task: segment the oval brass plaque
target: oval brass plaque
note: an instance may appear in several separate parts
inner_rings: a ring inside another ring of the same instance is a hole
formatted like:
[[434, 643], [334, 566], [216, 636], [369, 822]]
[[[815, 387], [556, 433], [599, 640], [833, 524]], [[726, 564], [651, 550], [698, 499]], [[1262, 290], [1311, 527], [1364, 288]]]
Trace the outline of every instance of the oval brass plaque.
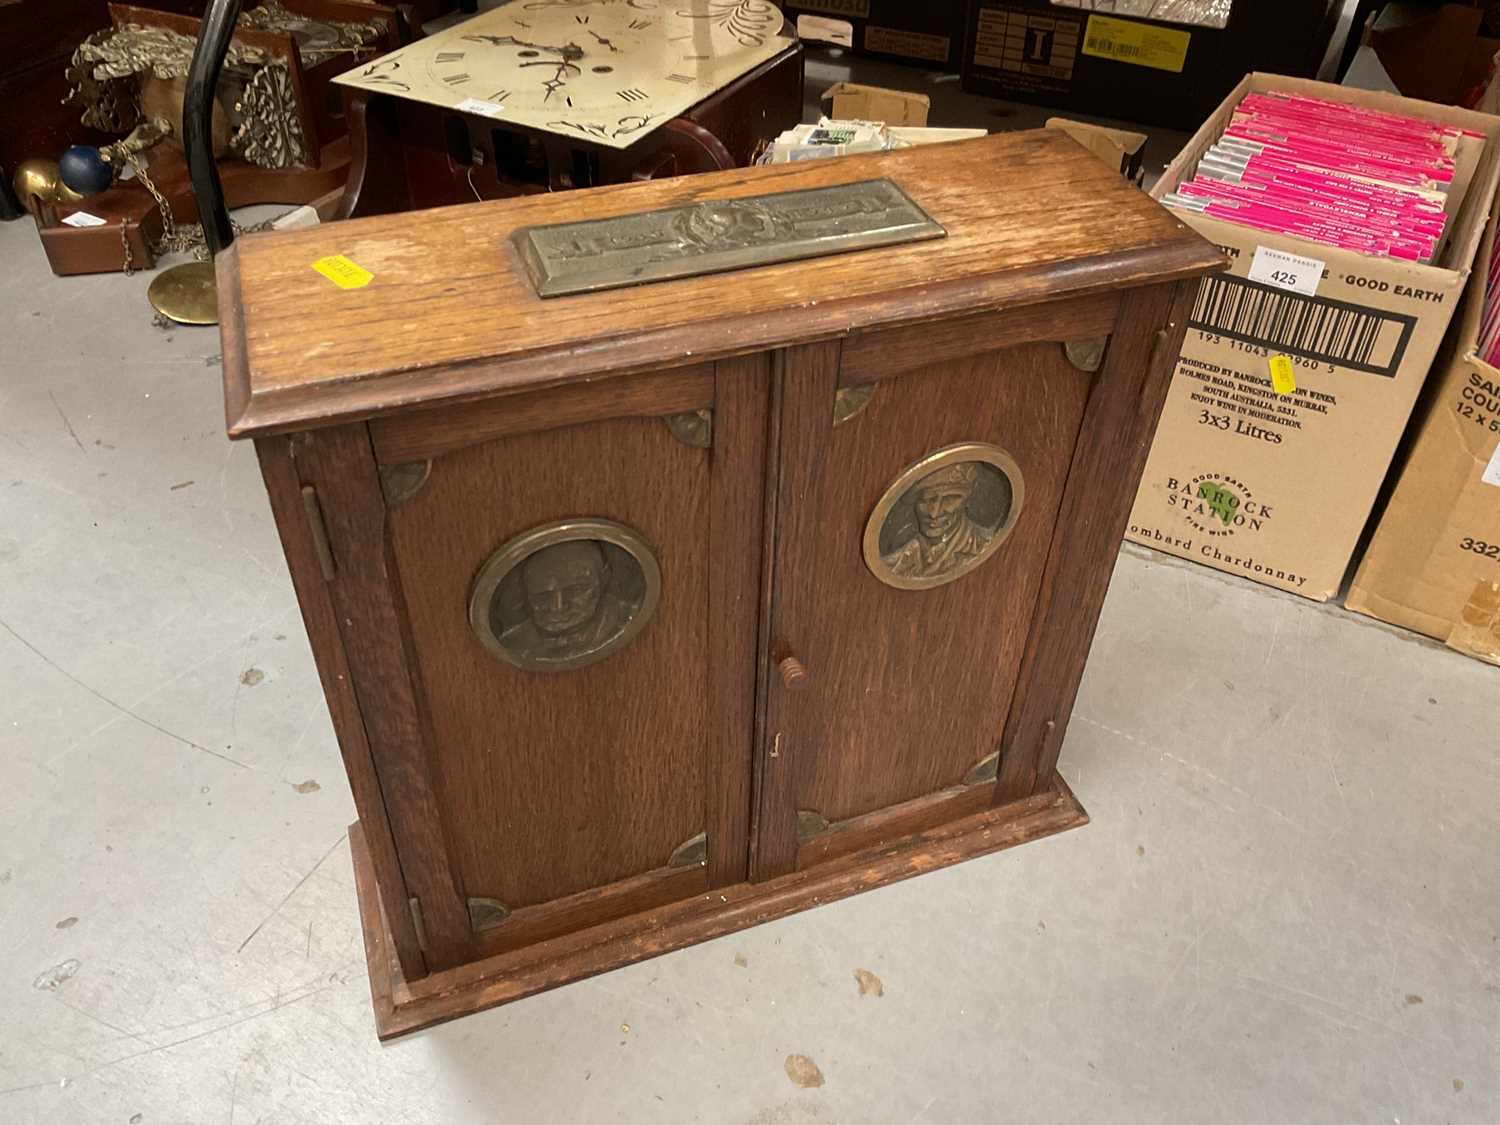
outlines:
[[862, 545], [867, 566], [880, 581], [899, 589], [925, 589], [952, 582], [987, 560], [1008, 536], [1023, 505], [1024, 484], [1016, 461], [997, 445], [964, 442], [935, 451], [906, 468], [887, 489], [868, 520]]
[[627, 645], [641, 632], [656, 610], [661, 592], [661, 572], [652, 548], [634, 530], [610, 520], [578, 518], [539, 526], [508, 541], [485, 563], [474, 584], [469, 607], [470, 624], [481, 643], [500, 660], [527, 670], [548, 672], [567, 671], [591, 665]]

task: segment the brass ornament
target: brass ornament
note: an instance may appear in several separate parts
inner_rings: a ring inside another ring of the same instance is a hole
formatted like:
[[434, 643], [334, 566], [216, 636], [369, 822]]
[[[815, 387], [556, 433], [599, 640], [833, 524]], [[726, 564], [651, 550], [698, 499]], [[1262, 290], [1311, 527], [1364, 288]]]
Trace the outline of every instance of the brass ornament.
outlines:
[[284, 63], [276, 62], [258, 69], [243, 89], [234, 106], [241, 122], [231, 141], [231, 147], [240, 153], [244, 159], [260, 167], [276, 169], [308, 165], [309, 157], [298, 110], [296, 91], [288, 68]]
[[[90, 34], [75, 50], [67, 74], [71, 88], [65, 102], [82, 108], [81, 123], [114, 134], [125, 133], [144, 118], [162, 117], [180, 133], [183, 87], [197, 38], [160, 26], [125, 23]], [[225, 55], [212, 116], [215, 156], [235, 155], [262, 168], [276, 169], [309, 165], [308, 139], [304, 137], [295, 84], [286, 60], [234, 37]], [[374, 51], [387, 30], [384, 20], [342, 22], [318, 19], [286, 9], [276, 0], [267, 0], [240, 15], [238, 28], [291, 35], [303, 66], [311, 67], [344, 53], [356, 57]]]
[[26, 160], [17, 165], [12, 180], [12, 186], [21, 205], [36, 218], [43, 212], [59, 204], [76, 204], [84, 198], [62, 182], [57, 161], [40, 158]]
[[487, 650], [503, 662], [528, 671], [549, 672], [575, 671], [604, 659], [635, 639], [654, 615], [661, 596], [661, 571], [654, 551], [635, 530], [606, 519], [575, 518], [544, 525], [517, 536], [502, 546], [481, 568], [471, 594], [469, 612], [470, 627]]
[[994, 444], [960, 443], [935, 451], [904, 469], [886, 490], [868, 520], [862, 543], [867, 568], [883, 583], [899, 589], [918, 590], [940, 586], [960, 578], [991, 557], [1009, 535], [1023, 506], [1024, 484], [1019, 466], [1008, 453]]
[[357, 58], [381, 38], [385, 31], [384, 21], [346, 22], [318, 19], [302, 13], [289, 10], [276, 0], [263, 0], [254, 7], [242, 12], [236, 27], [290, 34], [296, 42], [299, 57], [304, 68], [311, 68], [343, 53]]
[[1063, 347], [1068, 360], [1081, 371], [1088, 373], [1097, 372], [1102, 365], [1109, 338], [1105, 336], [1075, 339], [1064, 342]]
[[511, 909], [498, 899], [482, 897], [468, 897], [467, 902], [471, 930], [477, 933], [497, 927], [507, 919]]
[[217, 302], [214, 266], [211, 261], [195, 261], [174, 266], [159, 273], [150, 283], [147, 293], [148, 301], [157, 312], [168, 319], [183, 325], [213, 325], [217, 323]]
[[[100, 30], [88, 36], [73, 53], [69, 75], [75, 81], [74, 101], [88, 93], [75, 88], [85, 77], [95, 82], [150, 74], [162, 79], [185, 78], [197, 43], [196, 38], [164, 27], [127, 23]], [[264, 65], [270, 60], [267, 51], [236, 40], [231, 41], [223, 64], [226, 72], [248, 74], [251, 69]]]
[[674, 437], [685, 444], [697, 448], [711, 448], [713, 439], [712, 428], [712, 410], [705, 408], [692, 411], [677, 413], [664, 416], [663, 420]]
[[521, 228], [512, 237], [538, 295], [547, 298], [709, 274], [945, 237], [947, 232], [890, 179], [880, 178], [827, 187], [785, 191], [734, 199], [718, 199], [607, 218]]
[[850, 420], [864, 410], [873, 401], [878, 383], [871, 382], [849, 387], [839, 388], [836, 393], [833, 414], [833, 425], [837, 426]]

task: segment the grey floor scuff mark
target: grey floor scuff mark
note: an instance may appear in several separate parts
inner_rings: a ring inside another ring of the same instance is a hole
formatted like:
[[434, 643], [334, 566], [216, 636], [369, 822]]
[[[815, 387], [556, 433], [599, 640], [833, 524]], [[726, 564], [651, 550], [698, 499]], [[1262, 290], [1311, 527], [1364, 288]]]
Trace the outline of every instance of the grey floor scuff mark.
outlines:
[[279, 914], [281, 910], [307, 882], [347, 838], [347, 830], [327, 850], [308, 872], [292, 887], [271, 912], [262, 919], [238, 947], [236, 953], [242, 953], [263, 927]]
[[81, 452], [87, 453], [85, 446], [78, 436], [74, 428], [53, 393], [49, 390], [48, 394], [63, 424], [71, 438]]
[[140, 715], [73, 675], [13, 629], [6, 621], [0, 618], [0, 628], [37, 657], [44, 663], [94, 697], [124, 715], [178, 742], [242, 769], [250, 769], [247, 764], [211, 749], [172, 731]]
[[69, 959], [46, 970], [37, 976], [33, 982], [33, 987], [38, 990], [49, 991], [55, 991], [65, 982], [73, 978], [81, 967], [81, 962], [76, 959]]

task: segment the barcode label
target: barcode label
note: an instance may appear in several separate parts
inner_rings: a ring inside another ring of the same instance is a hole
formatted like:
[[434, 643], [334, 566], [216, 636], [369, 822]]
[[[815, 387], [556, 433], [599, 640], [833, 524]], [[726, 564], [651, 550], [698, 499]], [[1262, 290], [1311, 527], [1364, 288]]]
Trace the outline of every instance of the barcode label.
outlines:
[[1308, 297], [1234, 277], [1216, 276], [1203, 280], [1188, 320], [1193, 327], [1308, 359], [1386, 377], [1395, 377], [1418, 318], [1324, 298]]
[[1099, 37], [1090, 37], [1086, 42], [1086, 47], [1091, 51], [1118, 57], [1131, 58], [1145, 58], [1152, 54], [1151, 50], [1144, 46], [1120, 43]]
[[1189, 32], [1095, 14], [1089, 17], [1082, 50], [1084, 55], [1114, 60], [1129, 65], [1138, 65], [1180, 73], [1184, 68], [1191, 37]]

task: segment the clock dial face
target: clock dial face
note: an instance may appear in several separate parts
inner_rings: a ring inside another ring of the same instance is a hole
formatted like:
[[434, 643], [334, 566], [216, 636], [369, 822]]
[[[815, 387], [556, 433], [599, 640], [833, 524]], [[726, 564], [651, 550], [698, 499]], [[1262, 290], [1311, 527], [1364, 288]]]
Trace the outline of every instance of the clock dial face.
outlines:
[[770, 0], [515, 0], [342, 74], [335, 82], [468, 112], [616, 148], [624, 148], [783, 50], [782, 13]]

